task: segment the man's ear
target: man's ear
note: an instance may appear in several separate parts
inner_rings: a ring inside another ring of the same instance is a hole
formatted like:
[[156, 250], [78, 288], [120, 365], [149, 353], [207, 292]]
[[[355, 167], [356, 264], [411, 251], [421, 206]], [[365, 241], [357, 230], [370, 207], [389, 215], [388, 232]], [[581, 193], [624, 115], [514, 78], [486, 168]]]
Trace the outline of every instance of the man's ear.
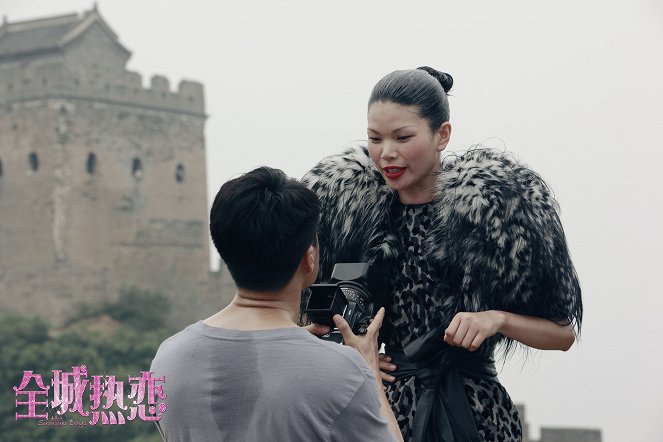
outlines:
[[316, 253], [315, 249], [312, 245], [307, 248], [304, 254], [300, 263], [300, 264], [305, 272], [308, 273], [312, 271], [316, 271]]

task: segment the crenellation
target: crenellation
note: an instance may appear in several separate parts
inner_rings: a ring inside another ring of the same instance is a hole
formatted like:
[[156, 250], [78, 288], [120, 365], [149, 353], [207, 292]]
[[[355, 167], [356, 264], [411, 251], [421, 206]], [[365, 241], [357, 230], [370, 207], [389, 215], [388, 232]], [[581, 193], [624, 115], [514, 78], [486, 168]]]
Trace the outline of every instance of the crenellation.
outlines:
[[[113, 299], [124, 284], [162, 292], [171, 298], [175, 313], [171, 321], [183, 325], [214, 312], [227, 301], [218, 290], [231, 291], [225, 278], [210, 278], [207, 222], [204, 88], [198, 81], [181, 80], [174, 91], [167, 76], [154, 75], [145, 87], [141, 74], [125, 68], [130, 53], [118, 42], [116, 36], [96, 13], [78, 17], [74, 16], [22, 23], [26, 30], [70, 19], [72, 25], [60, 37], [48, 51], [21, 51], [16, 38], [0, 40], [0, 207], [4, 219], [0, 227], [0, 312], [28, 313], [47, 317], [59, 325], [74, 311], [57, 307]], [[40, 299], [36, 308], [29, 304]]]
[[131, 71], [126, 70], [123, 77], [125, 80], [127, 86], [132, 88], [132, 89], [137, 91], [143, 89], [143, 77], [139, 72]]
[[186, 96], [188, 101], [192, 103], [196, 102], [202, 104], [204, 110], [204, 92], [203, 87], [201, 83], [188, 80], [181, 80], [178, 86], [178, 93], [184, 96]]
[[204, 117], [205, 115], [203, 86], [199, 83], [187, 80], [180, 81], [178, 91], [171, 91], [169, 80], [161, 75], [152, 77], [150, 86], [146, 88], [142, 86], [142, 78], [140, 74], [132, 71], [125, 71], [119, 76], [106, 77], [101, 75], [78, 74], [63, 66], [54, 65], [49, 68], [41, 67], [36, 71], [29, 68], [5, 70], [0, 71], [0, 103], [11, 104], [28, 101], [57, 98], [66, 99], [79, 99], [135, 106]]
[[516, 404], [522, 425], [522, 442], [602, 442], [602, 434], [600, 429], [574, 428], [548, 428], [544, 427], [540, 429], [540, 439], [534, 440], [530, 438], [530, 426], [526, 417], [525, 408], [525, 404]]
[[151, 89], [156, 92], [170, 92], [170, 86], [169, 81], [166, 77], [159, 75], [155, 75], [151, 77], [150, 86]]

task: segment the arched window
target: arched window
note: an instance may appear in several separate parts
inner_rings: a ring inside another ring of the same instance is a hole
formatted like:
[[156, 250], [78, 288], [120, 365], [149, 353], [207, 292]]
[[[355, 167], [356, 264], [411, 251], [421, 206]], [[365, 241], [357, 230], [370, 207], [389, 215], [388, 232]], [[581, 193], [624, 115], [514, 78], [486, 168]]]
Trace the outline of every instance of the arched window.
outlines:
[[35, 152], [31, 152], [28, 157], [30, 169], [35, 172], [39, 169], [39, 160], [38, 156]]
[[97, 158], [95, 153], [89, 153], [87, 158], [86, 167], [87, 173], [90, 175], [94, 175], [96, 171], [97, 162]]
[[143, 173], [142, 163], [140, 159], [141, 158], [134, 158], [132, 162], [132, 175], [136, 178], [141, 178]]
[[183, 182], [185, 177], [185, 171], [184, 167], [181, 163], [176, 166], [175, 175], [176, 182], [179, 183]]

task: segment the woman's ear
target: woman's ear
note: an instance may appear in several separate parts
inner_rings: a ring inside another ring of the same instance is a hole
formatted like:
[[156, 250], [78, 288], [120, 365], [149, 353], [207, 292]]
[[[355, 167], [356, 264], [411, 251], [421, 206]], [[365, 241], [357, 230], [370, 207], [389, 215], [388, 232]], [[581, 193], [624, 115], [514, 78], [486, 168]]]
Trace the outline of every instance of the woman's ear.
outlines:
[[450, 122], [444, 122], [439, 128], [436, 133], [437, 137], [436, 148], [438, 152], [442, 152], [447, 146], [450, 139], [451, 132], [452, 128]]

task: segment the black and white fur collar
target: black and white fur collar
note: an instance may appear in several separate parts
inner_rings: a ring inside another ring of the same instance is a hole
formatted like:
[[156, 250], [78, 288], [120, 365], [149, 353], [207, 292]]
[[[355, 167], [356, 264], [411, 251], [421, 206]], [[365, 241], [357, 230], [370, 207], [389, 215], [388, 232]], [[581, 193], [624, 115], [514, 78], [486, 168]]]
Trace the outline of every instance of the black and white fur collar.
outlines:
[[[433, 269], [440, 275], [445, 295], [443, 306], [450, 316], [459, 311], [503, 310], [575, 324], [579, 330], [582, 318], [581, 293], [577, 276], [570, 258], [564, 233], [558, 215], [558, 205], [545, 182], [534, 172], [503, 153], [491, 149], [475, 148], [462, 155], [445, 157], [435, 183], [435, 221], [424, 247]], [[401, 246], [389, 225], [390, 206], [397, 196], [387, 185], [363, 145], [324, 159], [305, 175], [303, 180], [319, 197], [323, 208], [319, 233], [321, 256], [321, 280], [327, 280], [335, 262], [372, 262], [379, 279], [385, 284], [396, 269], [394, 264]]]

